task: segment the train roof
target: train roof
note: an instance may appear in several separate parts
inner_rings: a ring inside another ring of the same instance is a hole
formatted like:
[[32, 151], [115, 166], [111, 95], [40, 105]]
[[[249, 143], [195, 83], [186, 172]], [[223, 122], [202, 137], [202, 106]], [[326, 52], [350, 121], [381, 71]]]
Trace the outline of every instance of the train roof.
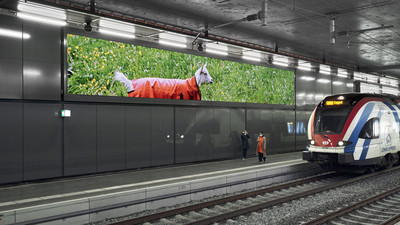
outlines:
[[347, 99], [349, 99], [360, 100], [360, 99], [368, 97], [381, 98], [387, 99], [396, 100], [400, 101], [400, 96], [393, 95], [389, 94], [383, 94], [365, 93], [347, 93], [345, 94], [339, 94], [328, 96], [325, 99], [325, 100], [330, 99], [334, 99], [339, 97], [342, 96]]
[[400, 102], [400, 97], [398, 96], [387, 94], [383, 94], [363, 93], [348, 93], [344, 94], [338, 94], [325, 97], [325, 98], [319, 105], [319, 106], [323, 106], [325, 105], [329, 106], [329, 103], [326, 102], [333, 102], [332, 105], [335, 105], [338, 100], [340, 100], [340, 105], [345, 106], [345, 105], [350, 106], [354, 105], [362, 99], [365, 98], [369, 97], [376, 98], [381, 98], [385, 100], [387, 102], [391, 104], [396, 104]]

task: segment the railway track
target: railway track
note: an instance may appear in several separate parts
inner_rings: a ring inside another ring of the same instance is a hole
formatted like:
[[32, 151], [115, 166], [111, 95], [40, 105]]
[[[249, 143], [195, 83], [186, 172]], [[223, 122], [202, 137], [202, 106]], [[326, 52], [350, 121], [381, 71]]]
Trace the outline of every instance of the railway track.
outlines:
[[341, 184], [347, 180], [351, 179], [349, 176], [332, 174], [323, 175], [301, 180], [250, 192], [206, 202], [176, 209], [171, 210], [120, 222], [114, 224], [122, 225], [127, 224], [178, 224], [208, 224], [229, 219], [253, 212], [265, 208], [291, 201], [311, 194], [320, 192], [328, 187], [332, 188]]
[[398, 187], [388, 191], [378, 194], [372, 197], [332, 212], [303, 224], [304, 225], [313, 225], [324, 224], [331, 225], [329, 224], [337, 225], [356, 224], [375, 225], [393, 225], [400, 221], [400, 187]]
[[[337, 188], [354, 183], [389, 172], [390, 170], [386, 170], [377, 173], [354, 177], [347, 175], [332, 174], [314, 177], [276, 186], [224, 198], [180, 208], [140, 217], [125, 221], [114, 223], [119, 225], [132, 224], [156, 225], [161, 224], [211, 224], [216, 222], [227, 221], [233, 218], [252, 213], [263, 209], [282, 204]], [[320, 224], [319, 222], [314, 224]], [[400, 194], [399, 199], [400, 202]]]

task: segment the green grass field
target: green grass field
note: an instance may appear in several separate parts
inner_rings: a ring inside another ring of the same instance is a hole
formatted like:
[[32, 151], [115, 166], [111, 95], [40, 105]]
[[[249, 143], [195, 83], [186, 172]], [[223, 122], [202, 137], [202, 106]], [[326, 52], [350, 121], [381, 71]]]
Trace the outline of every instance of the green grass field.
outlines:
[[215, 82], [211, 84], [205, 84], [201, 85], [202, 100], [209, 101], [241, 102], [252, 103], [283, 104], [294, 105], [294, 75], [293, 71], [288, 71], [212, 58], [209, 58], [187, 54], [116, 42], [68, 34], [68, 94], [120, 96], [127, 96], [126, 89], [117, 81], [113, 81], [113, 73], [118, 69], [130, 79], [135, 79], [145, 77], [154, 77], [180, 79], [191, 78], [199, 67], [207, 62], [207, 69]]

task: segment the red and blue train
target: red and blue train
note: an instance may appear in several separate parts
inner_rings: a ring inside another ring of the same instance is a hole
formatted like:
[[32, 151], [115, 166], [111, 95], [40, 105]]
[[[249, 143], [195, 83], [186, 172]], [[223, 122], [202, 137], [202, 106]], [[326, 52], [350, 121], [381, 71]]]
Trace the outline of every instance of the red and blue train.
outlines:
[[338, 95], [329, 96], [319, 103], [311, 115], [308, 125], [308, 134], [309, 144], [303, 154], [303, 159], [312, 162], [316, 162], [326, 169], [331, 169], [349, 168], [374, 171], [381, 168], [389, 168], [399, 163], [400, 145], [400, 98], [391, 95], [351, 93]]

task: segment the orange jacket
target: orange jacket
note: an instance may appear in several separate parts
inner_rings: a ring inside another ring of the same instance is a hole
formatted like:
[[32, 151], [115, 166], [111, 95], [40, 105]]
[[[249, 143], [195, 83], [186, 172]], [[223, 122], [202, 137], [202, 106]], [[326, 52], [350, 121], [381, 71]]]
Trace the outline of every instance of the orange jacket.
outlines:
[[196, 100], [201, 100], [201, 94], [196, 82], [195, 76], [186, 80], [176, 79], [149, 78], [144, 78], [136, 79], [132, 80], [134, 91], [127, 94], [130, 97], [153, 98], [175, 99]]

